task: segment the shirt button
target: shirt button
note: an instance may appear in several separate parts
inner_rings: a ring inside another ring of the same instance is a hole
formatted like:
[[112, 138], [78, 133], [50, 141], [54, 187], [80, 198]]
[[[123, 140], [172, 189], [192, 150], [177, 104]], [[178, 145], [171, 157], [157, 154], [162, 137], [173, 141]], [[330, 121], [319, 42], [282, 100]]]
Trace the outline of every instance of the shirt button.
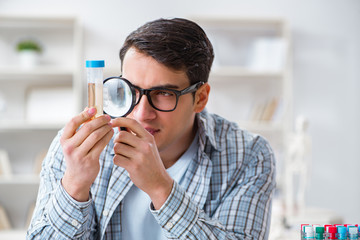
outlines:
[[71, 223], [74, 227], [77, 227], [78, 225], [79, 224], [77, 220], [73, 219]]
[[104, 210], [103, 212], [103, 216], [108, 216], [109, 215], [109, 211], [108, 210]]
[[166, 228], [169, 229], [171, 229], [173, 227], [173, 223], [171, 222], [167, 222], [166, 224]]

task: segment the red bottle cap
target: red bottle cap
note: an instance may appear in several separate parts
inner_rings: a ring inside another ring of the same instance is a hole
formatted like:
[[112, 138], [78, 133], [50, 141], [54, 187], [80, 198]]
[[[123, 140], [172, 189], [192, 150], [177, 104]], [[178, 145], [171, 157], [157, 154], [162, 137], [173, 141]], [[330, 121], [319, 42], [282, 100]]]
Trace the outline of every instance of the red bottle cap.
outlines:
[[307, 226], [311, 224], [301, 224], [301, 231], [304, 231], [304, 226]]
[[337, 227], [333, 226], [330, 226], [328, 227], [329, 239], [336, 239]]
[[324, 225], [325, 231], [328, 232], [328, 228], [334, 226], [332, 225]]

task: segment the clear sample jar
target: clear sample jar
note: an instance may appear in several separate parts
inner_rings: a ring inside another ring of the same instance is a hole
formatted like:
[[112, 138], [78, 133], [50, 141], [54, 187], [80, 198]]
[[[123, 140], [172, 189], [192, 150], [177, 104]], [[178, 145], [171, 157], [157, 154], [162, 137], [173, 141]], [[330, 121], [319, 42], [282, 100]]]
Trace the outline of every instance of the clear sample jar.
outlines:
[[95, 117], [97, 117], [103, 114], [103, 69], [105, 65], [104, 60], [87, 60], [86, 63], [87, 77], [88, 99], [88, 107], [95, 107], [97, 110]]

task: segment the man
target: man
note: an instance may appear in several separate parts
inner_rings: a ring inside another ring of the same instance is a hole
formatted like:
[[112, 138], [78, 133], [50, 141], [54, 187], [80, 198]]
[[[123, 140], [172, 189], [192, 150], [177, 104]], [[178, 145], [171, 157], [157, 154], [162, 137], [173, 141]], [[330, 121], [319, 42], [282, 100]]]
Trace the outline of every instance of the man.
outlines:
[[[273, 153], [267, 142], [261, 137], [240, 129], [234, 124], [218, 116], [208, 113], [205, 109], [211, 87], [207, 82], [214, 56], [212, 46], [205, 33], [197, 24], [185, 19], [159, 19], [146, 24], [129, 35], [120, 51], [122, 67], [122, 76], [132, 84], [137, 93], [137, 104], [127, 117], [110, 120], [109, 116], [104, 115], [90, 121], [97, 111], [93, 108], [87, 109], [69, 122], [54, 140], [44, 161], [36, 209], [28, 233], [28, 239], [238, 239], [267, 239], [270, 221], [271, 197], [275, 184], [275, 170]], [[120, 127], [126, 130], [119, 131]]]

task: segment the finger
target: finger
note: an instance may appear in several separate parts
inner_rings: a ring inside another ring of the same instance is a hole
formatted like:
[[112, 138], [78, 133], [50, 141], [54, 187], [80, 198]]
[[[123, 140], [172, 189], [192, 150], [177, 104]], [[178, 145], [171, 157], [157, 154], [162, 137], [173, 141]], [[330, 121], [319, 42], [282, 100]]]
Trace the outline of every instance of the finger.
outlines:
[[125, 157], [129, 159], [135, 157], [137, 153], [137, 152], [134, 147], [128, 144], [121, 142], [116, 142], [114, 145], [114, 150], [115, 154], [124, 156]]
[[86, 109], [78, 115], [72, 118], [65, 126], [62, 136], [63, 139], [68, 139], [72, 137], [80, 126], [87, 121], [89, 121], [96, 113], [96, 108], [89, 108], [91, 109]]
[[[103, 125], [90, 133], [82, 142], [81, 140], [81, 144], [79, 147], [79, 153], [83, 155], [89, 154], [94, 148], [98, 149], [98, 143], [100, 143], [101, 148], [100, 152], [102, 151], [106, 144], [108, 144], [111, 138], [113, 134], [113, 129], [111, 125], [109, 124], [105, 124], [107, 125]], [[109, 134], [110, 132], [111, 136], [109, 139], [108, 137], [108, 132]]]
[[119, 131], [115, 137], [113, 141], [115, 142], [113, 143], [118, 142], [129, 144], [130, 144], [131, 141], [130, 138], [134, 138], [138, 137], [136, 136], [132, 133], [128, 131]]
[[[114, 147], [117, 143], [121, 144], [126, 145], [130, 147], [134, 150], [135, 148], [138, 151], [142, 148], [143, 142], [149, 142], [144, 138], [142, 139], [138, 137], [140, 136], [135, 135], [131, 132], [120, 131], [115, 137], [113, 141], [114, 143]], [[135, 154], [137, 152], [132, 152], [132, 154]], [[126, 155], [129, 156], [129, 153]], [[116, 150], [115, 148], [114, 150]], [[128, 148], [127, 150], [129, 150]]]
[[110, 141], [112, 137], [114, 132], [112, 128], [111, 129], [110, 131], [109, 131], [98, 141], [96, 143], [90, 150], [88, 154], [92, 155], [93, 156], [99, 156], [100, 154], [109, 142]]
[[71, 140], [73, 145], [78, 146], [95, 131], [100, 128], [104, 126], [112, 126], [110, 123], [111, 118], [107, 115], [102, 115], [82, 125], [75, 135], [73, 136]]
[[141, 138], [143, 137], [147, 137], [151, 134], [142, 127], [140, 123], [135, 120], [134, 119], [121, 117], [121, 118], [112, 119], [110, 123], [114, 126], [112, 127], [123, 127], [129, 130]]
[[125, 169], [129, 169], [129, 168], [131, 164], [131, 160], [128, 159], [128, 158], [121, 155], [116, 154], [113, 159], [114, 164]]

